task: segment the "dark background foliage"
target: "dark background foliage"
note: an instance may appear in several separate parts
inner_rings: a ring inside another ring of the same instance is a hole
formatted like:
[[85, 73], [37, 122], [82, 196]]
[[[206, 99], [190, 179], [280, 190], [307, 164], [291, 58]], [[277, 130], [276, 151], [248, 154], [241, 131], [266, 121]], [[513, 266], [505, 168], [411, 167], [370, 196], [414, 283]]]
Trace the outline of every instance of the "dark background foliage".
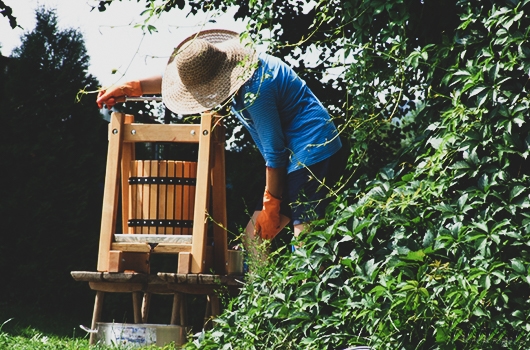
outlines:
[[16, 50], [3, 68], [0, 118], [4, 131], [0, 143], [0, 157], [2, 164], [0, 198], [1, 227], [0, 268], [3, 272], [0, 300], [4, 306], [19, 303], [30, 307], [52, 309], [59, 311], [82, 309], [84, 313], [89, 309], [75, 299], [86, 300], [92, 294], [82, 286], [71, 283], [70, 269], [93, 269], [97, 238], [94, 233], [98, 231], [101, 212], [102, 185], [106, 150], [106, 123], [99, 117], [97, 109], [87, 97], [76, 103], [76, 94], [81, 89], [97, 89], [97, 81], [87, 73], [89, 61], [81, 34], [73, 30], [58, 31], [55, 13], [41, 8], [36, 14], [37, 20], [36, 29], [24, 35], [22, 46]]

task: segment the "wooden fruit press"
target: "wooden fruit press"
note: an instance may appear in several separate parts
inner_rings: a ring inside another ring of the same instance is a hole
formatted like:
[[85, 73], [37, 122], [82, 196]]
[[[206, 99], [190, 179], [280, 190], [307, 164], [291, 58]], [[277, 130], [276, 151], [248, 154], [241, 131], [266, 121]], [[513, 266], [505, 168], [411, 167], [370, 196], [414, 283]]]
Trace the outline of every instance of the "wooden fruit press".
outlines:
[[[152, 294], [170, 294], [174, 296], [170, 324], [186, 325], [186, 294], [204, 294], [208, 297], [207, 312], [212, 317], [220, 312], [219, 300], [215, 290], [221, 285], [235, 288], [241, 278], [227, 273], [228, 263], [225, 172], [224, 143], [224, 129], [218, 117], [211, 113], [203, 113], [198, 124], [141, 124], [133, 122], [133, 116], [112, 112], [109, 128], [109, 140], [97, 266], [97, 271], [75, 271], [71, 273], [75, 280], [87, 282], [96, 295], [91, 329], [95, 329], [102, 315], [104, 293], [132, 293], [134, 316], [134, 323], [147, 323], [150, 298]], [[198, 154], [196, 162], [176, 160], [136, 160], [135, 143], [198, 143]], [[178, 255], [178, 262], [172, 271], [151, 273], [151, 258], [156, 254], [169, 254]], [[90, 344], [95, 344], [95, 337], [91, 334]]]

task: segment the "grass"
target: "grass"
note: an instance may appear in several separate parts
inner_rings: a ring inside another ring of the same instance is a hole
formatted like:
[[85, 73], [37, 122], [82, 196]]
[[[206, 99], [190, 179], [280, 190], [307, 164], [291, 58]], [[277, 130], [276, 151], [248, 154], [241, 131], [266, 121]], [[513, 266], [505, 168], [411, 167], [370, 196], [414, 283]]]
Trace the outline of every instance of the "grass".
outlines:
[[[11, 319], [5, 321], [0, 327], [0, 350], [75, 350], [106, 350], [130, 349], [130, 347], [123, 346], [105, 345], [100, 344], [93, 346], [89, 346], [88, 334], [82, 337], [64, 337], [51, 334], [45, 334], [34, 328], [30, 327], [19, 329], [13, 333], [4, 332], [3, 328], [13, 320]], [[135, 349], [169, 350], [180, 349], [173, 344], [169, 344], [162, 347], [158, 347], [154, 345], [147, 346]]]
[[[72, 316], [70, 311], [68, 314], [53, 312], [49, 310], [37, 309], [22, 305], [10, 305], [7, 303], [0, 303], [0, 350], [105, 350], [131, 349], [123, 346], [97, 345], [93, 346], [89, 346], [89, 335], [78, 326], [81, 324], [90, 325], [90, 314], [81, 313], [83, 317]], [[179, 349], [175, 345], [170, 344], [163, 347], [157, 347], [153, 345], [134, 349], [170, 350]]]

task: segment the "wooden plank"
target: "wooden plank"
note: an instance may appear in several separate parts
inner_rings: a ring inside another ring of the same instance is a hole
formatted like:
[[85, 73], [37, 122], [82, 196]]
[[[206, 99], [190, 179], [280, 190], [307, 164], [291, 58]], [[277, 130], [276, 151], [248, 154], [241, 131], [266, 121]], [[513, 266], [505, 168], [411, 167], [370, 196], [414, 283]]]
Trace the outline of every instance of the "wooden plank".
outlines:
[[89, 282], [89, 287], [93, 290], [105, 292], [114, 292], [125, 293], [129, 292], [142, 291], [145, 286], [141, 283], [124, 283], [102, 282]]
[[[166, 220], [166, 199], [167, 185], [161, 183], [158, 187], [158, 218], [162, 220]], [[158, 169], [160, 177], [167, 177], [167, 161], [161, 160], [159, 163], [159, 169]], [[158, 227], [157, 234], [166, 234], [166, 227]]]
[[104, 189], [102, 214], [98, 255], [97, 271], [108, 271], [108, 255], [112, 241], [112, 236], [115, 230], [116, 223], [118, 194], [119, 187], [118, 184], [120, 165], [120, 159], [122, 147], [124, 113], [114, 113], [111, 116], [111, 122], [109, 126], [109, 141], [106, 168], [106, 172]]
[[[149, 213], [150, 205], [150, 184], [144, 184], [143, 186], [142, 215], [142, 219], [146, 220], [150, 220], [150, 211]], [[143, 161], [143, 172], [142, 177], [150, 177], [150, 169], [151, 163], [148, 161]], [[141, 233], [145, 234], [149, 234], [149, 228], [146, 226], [144, 226]]]
[[[131, 175], [131, 162], [134, 158], [134, 153], [135, 145], [132, 143], [127, 143], [122, 145], [121, 168], [121, 188], [122, 192], [121, 196], [122, 200], [122, 233], [129, 233], [128, 221], [131, 216], [130, 204], [131, 196], [130, 191], [130, 187], [128, 183], [128, 180]], [[124, 119], [124, 125], [134, 123], [134, 116], [127, 114]]]
[[[149, 219], [158, 219], [158, 184], [151, 184], [149, 187], [150, 192], [149, 197]], [[158, 161], [153, 160], [149, 162], [150, 164], [150, 177], [158, 177]], [[151, 226], [147, 229], [149, 234], [156, 234], [157, 230], [156, 226]]]
[[[243, 284], [244, 276], [232, 276], [220, 275], [198, 274], [196, 278], [197, 284], [210, 284], [216, 286], [222, 285], [233, 286], [237, 286], [241, 287]], [[187, 274], [165, 273], [159, 272], [157, 275], [160, 279], [170, 284], [188, 284], [188, 276], [191, 274]]]
[[[166, 214], [168, 220], [175, 219], [175, 194], [176, 188], [175, 190], [176, 185], [167, 185], [166, 204]], [[168, 177], [174, 177], [175, 175], [176, 166], [175, 161], [169, 161], [167, 164], [168, 167], [167, 174]], [[165, 233], [173, 235], [174, 233], [174, 227], [165, 227]]]
[[190, 270], [191, 254], [188, 252], [182, 252], [184, 253], [179, 253], [178, 259], [177, 272], [179, 274], [186, 274], [190, 272]]
[[92, 281], [101, 281], [102, 279], [102, 272], [85, 271], [71, 271], [71, 275], [75, 281], [81, 281], [85, 282]]
[[167, 288], [167, 284], [148, 284], [144, 290], [146, 292], [148, 292], [152, 294], [156, 294], [161, 295], [159, 294], [169, 295], [174, 294], [174, 290]]
[[112, 243], [112, 250], [119, 250], [129, 252], [159, 253], [170, 253], [174, 254], [184, 252], [190, 252], [192, 248], [192, 244], [181, 244], [159, 243], [153, 250], [148, 244], [142, 243]]
[[[143, 184], [137, 184], [136, 188], [137, 190], [136, 214], [135, 218], [138, 219], [142, 219], [143, 217], [143, 211], [144, 193]], [[144, 169], [143, 168], [144, 162], [142, 161], [136, 161], [136, 176], [143, 176]], [[135, 228], [135, 233], [143, 233], [143, 229], [140, 225]]]
[[178, 283], [187, 283], [188, 279], [187, 281], [187, 274], [176, 274], [175, 278], [176, 276], [175, 282]]
[[181, 293], [186, 294], [200, 295], [211, 294], [215, 293], [215, 291], [219, 289], [219, 286], [213, 285], [188, 284], [175, 283], [177, 284], [167, 284], [168, 289], [172, 290], [172, 291]]
[[131, 175], [131, 170], [130, 168], [132, 156], [132, 150], [135, 144], [124, 144], [123, 148], [121, 164], [121, 183], [122, 215], [122, 233], [129, 233], [128, 221], [130, 217], [131, 212], [130, 207], [131, 194], [130, 193], [130, 186], [128, 180]]
[[[175, 185], [175, 190], [174, 199], [175, 197], [174, 216], [175, 220], [183, 220], [183, 185]], [[184, 166], [182, 161], [175, 161], [175, 177], [184, 177]], [[183, 229], [178, 227], [174, 227], [173, 234], [183, 234]]]
[[[190, 190], [191, 186], [187, 185], [183, 185], [182, 188], [182, 220], [188, 220], [193, 218], [193, 212], [190, 208], [190, 196], [191, 192]], [[191, 178], [191, 166], [190, 162], [182, 162], [183, 168], [183, 178]], [[189, 228], [182, 228], [181, 233], [185, 235], [190, 235], [192, 230]]]
[[122, 251], [116, 250], [110, 250], [109, 253], [109, 263], [108, 272], [121, 272], [123, 271], [122, 264], [123, 259], [122, 258]]
[[150, 273], [149, 264], [149, 253], [136, 253], [126, 252], [119, 250], [111, 250], [109, 253], [109, 272], [116, 272], [133, 271], [139, 273]]
[[194, 219], [192, 251], [192, 261], [191, 272], [198, 273], [204, 272], [205, 260], [205, 255], [207, 239], [207, 206], [209, 194], [210, 159], [211, 149], [211, 135], [212, 115], [209, 113], [204, 113], [201, 118], [201, 129], [198, 156], [197, 169], [196, 194], [194, 212]]
[[196, 124], [130, 124], [132, 125], [125, 125], [124, 142], [171, 142], [194, 143], [199, 142], [200, 125]]
[[150, 253], [123, 252], [121, 256], [122, 260], [121, 266], [122, 270], [118, 272], [127, 271], [133, 271], [137, 273], [141, 273], [150, 274]]
[[219, 124], [215, 127], [214, 149], [214, 166], [212, 172], [212, 190], [213, 192], [212, 215], [214, 222], [213, 230], [214, 240], [214, 256], [213, 267], [216, 273], [221, 274], [226, 274], [228, 262], [228, 240], [226, 228], [227, 227], [226, 192], [225, 161], [225, 127]]
[[[189, 220], [193, 220], [195, 202], [196, 190], [196, 186], [189, 186], [188, 206], [190, 215], [189, 216]], [[190, 177], [196, 179], [197, 177], [197, 162], [190, 162]], [[192, 230], [190, 227], [188, 230], [188, 234], [192, 234]]]
[[149, 280], [149, 275], [144, 273], [128, 272], [113, 273], [105, 272], [102, 276], [102, 280], [106, 282], [117, 283], [147, 283]]
[[188, 274], [186, 275], [187, 279], [187, 283], [190, 284], [198, 284], [199, 278], [198, 279], [198, 274], [194, 274], [192, 273], [193, 274]]
[[[137, 209], [138, 207], [138, 184], [132, 184], [128, 186], [130, 187], [129, 193], [130, 197], [129, 202], [129, 214], [128, 216], [130, 219], [134, 219], [138, 217]], [[135, 161], [131, 161], [129, 166], [130, 170], [130, 177], [137, 177], [137, 166]], [[132, 226], [128, 228], [127, 232], [131, 234], [136, 233], [136, 227]]]
[[202, 284], [219, 284], [220, 278], [219, 280], [219, 275], [205, 274], [198, 274], [197, 277], [197, 283]]

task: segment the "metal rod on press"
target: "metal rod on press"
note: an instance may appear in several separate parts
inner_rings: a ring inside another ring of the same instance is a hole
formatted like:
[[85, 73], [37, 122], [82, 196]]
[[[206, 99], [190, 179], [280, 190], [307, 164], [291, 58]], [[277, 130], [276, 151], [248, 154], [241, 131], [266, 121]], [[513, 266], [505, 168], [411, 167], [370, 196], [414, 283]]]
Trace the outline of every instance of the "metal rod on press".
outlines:
[[142, 97], [144, 96], [136, 97], [127, 97], [126, 95], [124, 103], [125, 102], [130, 102], [155, 101], [159, 102], [162, 101], [162, 97], [156, 96], [150, 96]]

